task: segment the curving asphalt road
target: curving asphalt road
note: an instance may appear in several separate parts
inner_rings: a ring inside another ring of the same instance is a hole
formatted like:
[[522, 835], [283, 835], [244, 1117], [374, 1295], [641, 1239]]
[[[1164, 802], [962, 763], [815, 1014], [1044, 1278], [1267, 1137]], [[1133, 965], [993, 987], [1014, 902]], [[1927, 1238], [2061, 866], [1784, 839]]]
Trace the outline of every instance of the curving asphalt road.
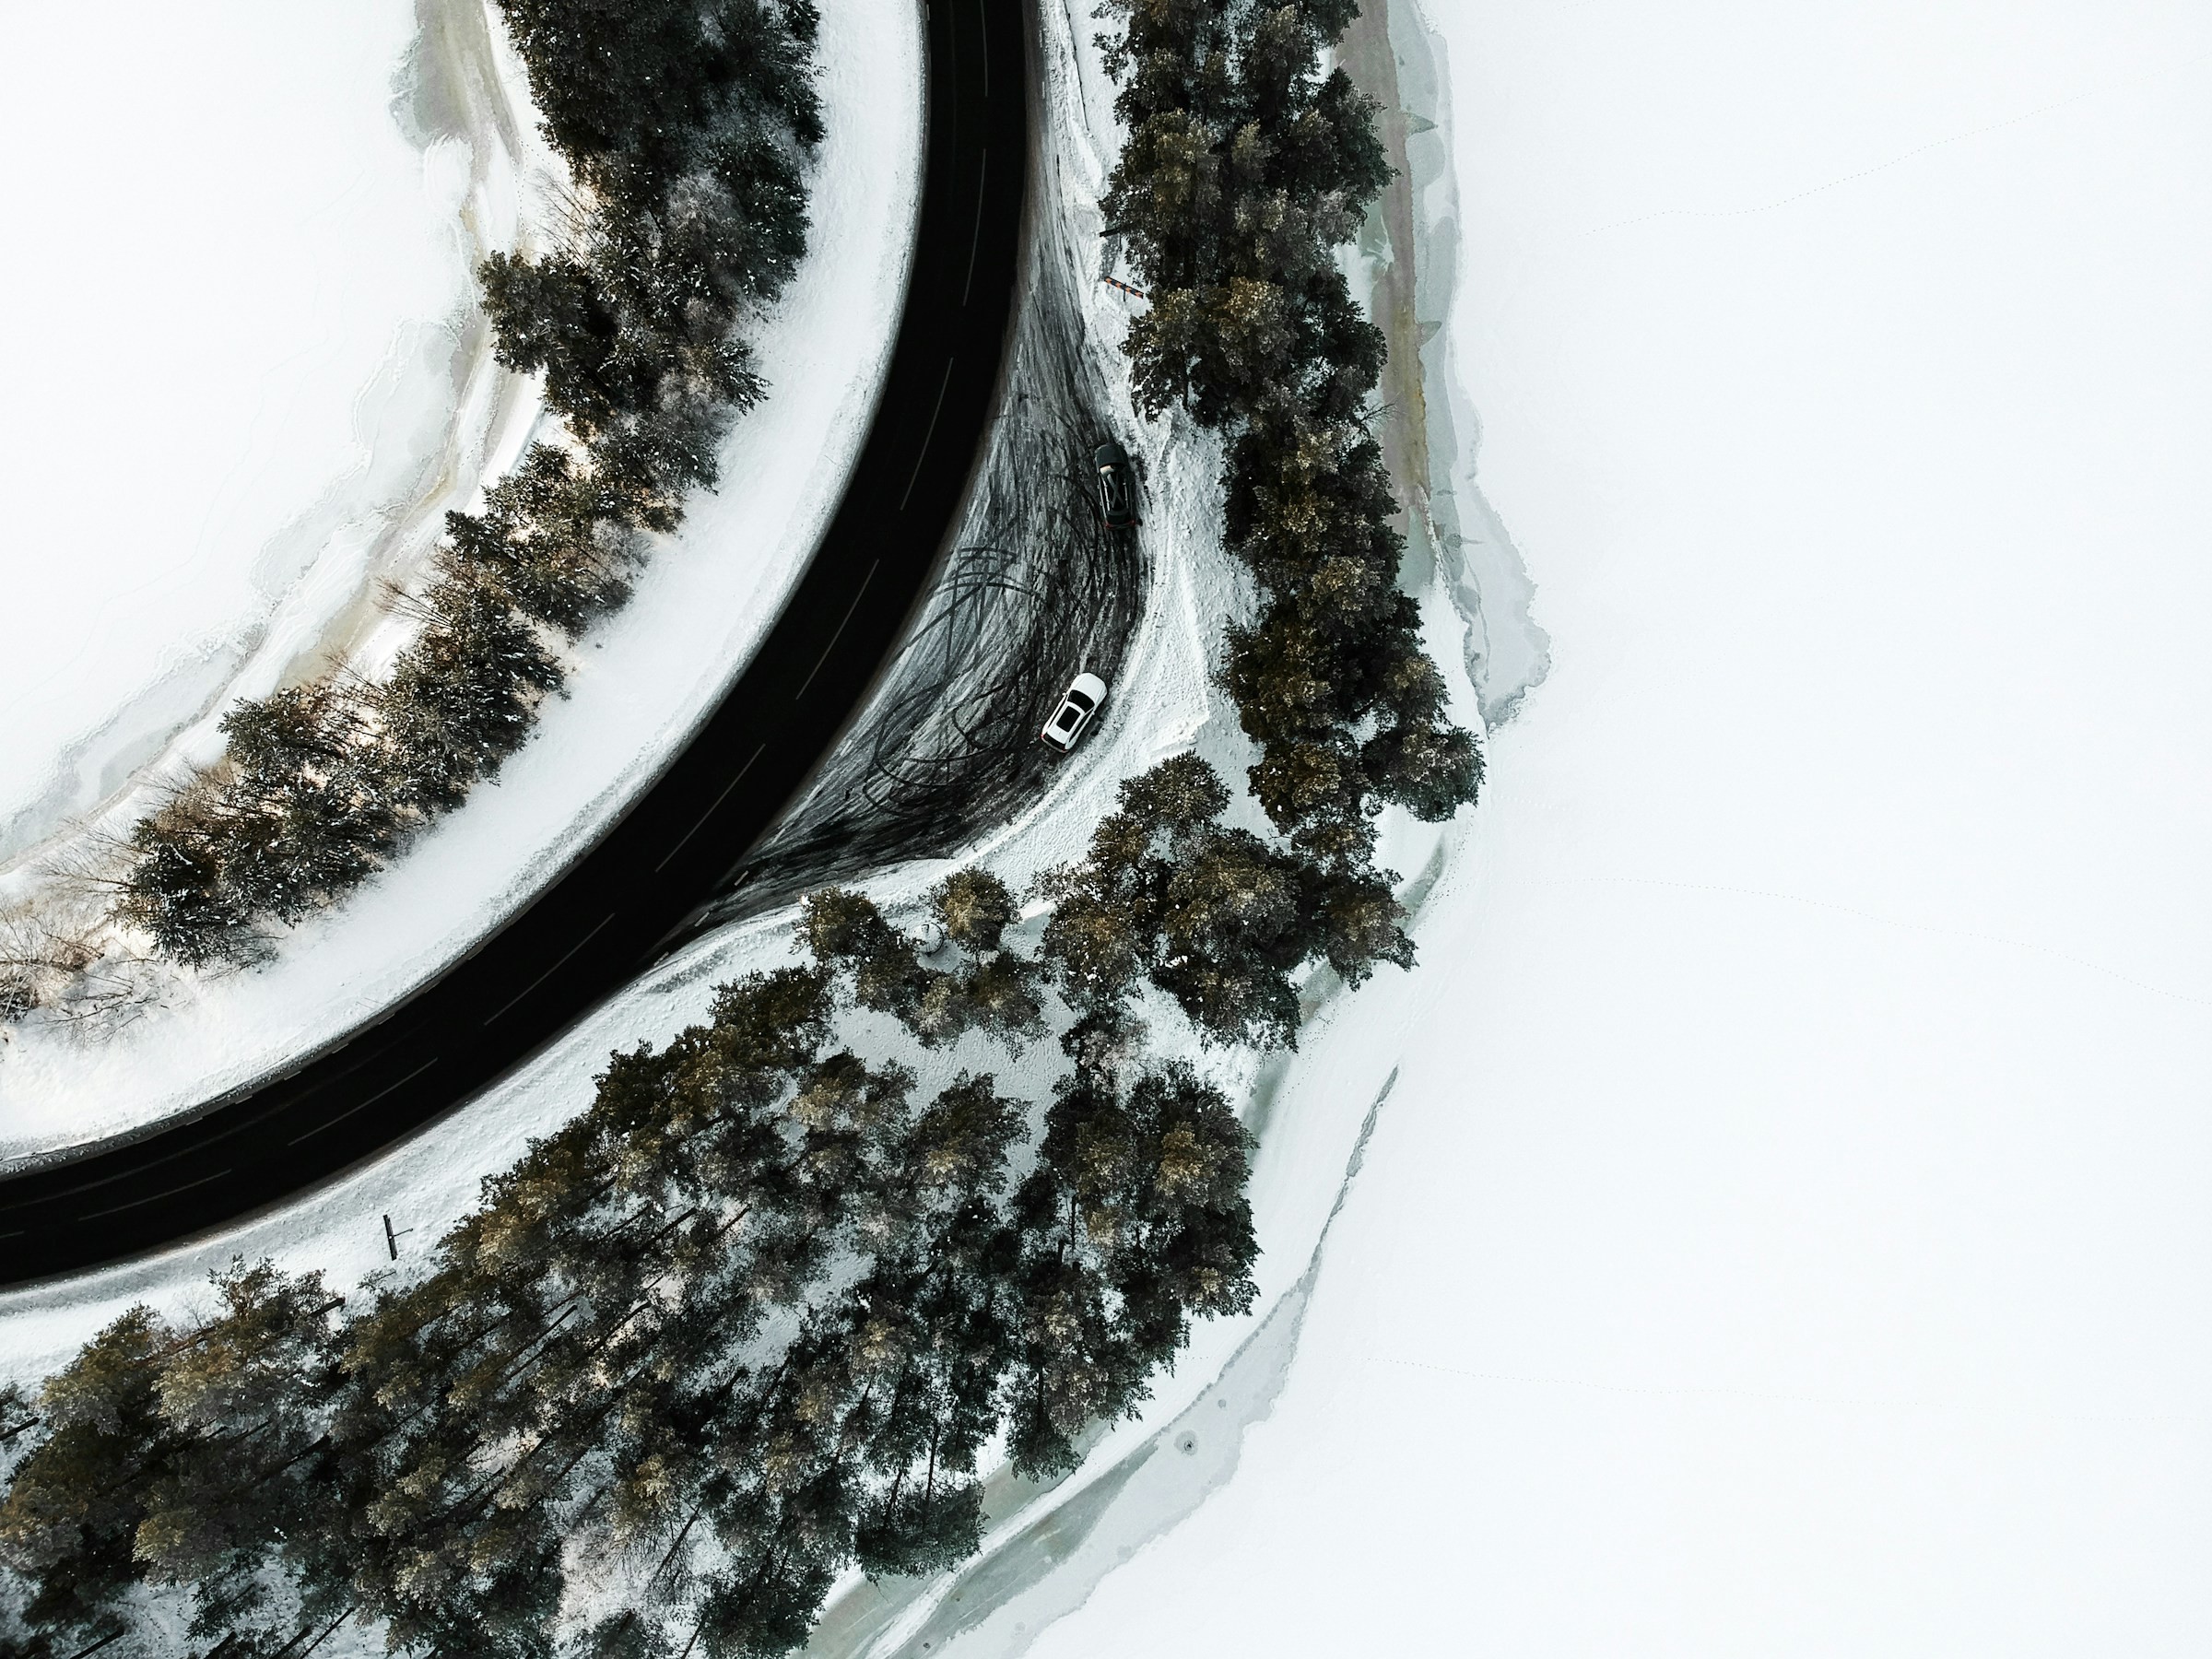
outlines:
[[891, 649], [949, 533], [993, 406], [1012, 312], [1028, 167], [1028, 74], [1023, 0], [935, 0], [925, 6], [927, 147], [914, 267], [878, 408], [838, 512], [772, 632], [700, 733], [598, 843], [526, 909], [413, 997], [292, 1070], [138, 1139], [0, 1179], [0, 1285], [17, 1285], [117, 1261], [268, 1207], [390, 1146], [508, 1073], [659, 957], [729, 885], [747, 853], [834, 745]]

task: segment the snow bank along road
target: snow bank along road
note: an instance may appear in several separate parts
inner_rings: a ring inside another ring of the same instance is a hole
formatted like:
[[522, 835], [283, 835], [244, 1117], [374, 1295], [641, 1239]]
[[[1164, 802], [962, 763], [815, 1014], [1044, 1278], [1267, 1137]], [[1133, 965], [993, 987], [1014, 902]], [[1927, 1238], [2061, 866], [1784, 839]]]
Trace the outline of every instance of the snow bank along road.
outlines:
[[561, 879], [466, 958], [404, 1004], [292, 1070], [151, 1135], [0, 1178], [0, 1283], [16, 1284], [100, 1265], [238, 1218], [343, 1170], [456, 1105], [532, 1053], [664, 951], [729, 883], [745, 855], [834, 743], [892, 645], [949, 530], [992, 408], [1010, 315], [1028, 165], [1026, 35], [1020, 0], [954, 0], [927, 9], [927, 151], [912, 274], [877, 411], [836, 515], [780, 619], [735, 686], [659, 780]]

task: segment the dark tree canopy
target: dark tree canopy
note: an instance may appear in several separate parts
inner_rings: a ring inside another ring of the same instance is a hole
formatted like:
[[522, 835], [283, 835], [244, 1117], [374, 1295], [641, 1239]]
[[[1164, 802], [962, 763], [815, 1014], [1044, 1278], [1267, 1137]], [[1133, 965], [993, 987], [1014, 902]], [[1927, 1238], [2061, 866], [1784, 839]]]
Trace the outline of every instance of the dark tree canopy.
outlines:
[[1385, 338], [1361, 313], [1335, 261], [1390, 175], [1368, 100], [1324, 59], [1357, 13], [1349, 1], [1107, 0], [1123, 32], [1103, 40], [1128, 137], [1105, 194], [1106, 216], [1144, 278], [1153, 302], [1132, 324], [1127, 346], [1140, 400], [1155, 411], [1173, 404], [1230, 435], [1224, 535], [1260, 584], [1260, 616], [1230, 631], [1221, 678], [1262, 754], [1249, 779], [1257, 800], [1304, 856], [1352, 872], [1369, 865], [1374, 805], [1394, 802], [1424, 819], [1446, 819], [1475, 796], [1482, 774], [1477, 746], [1444, 712], [1441, 681], [1419, 644], [1418, 609], [1396, 587], [1402, 546], [1389, 479], [1365, 422], [1384, 359]]
[[[206, 1651], [280, 1656], [352, 1617], [379, 1626], [393, 1647], [434, 1655], [781, 1653], [804, 1643], [830, 1584], [852, 1562], [877, 1575], [938, 1571], [976, 1549], [983, 1523], [980, 1457], [1001, 1434], [1023, 1471], [1064, 1470], [1090, 1423], [1133, 1411], [1196, 1319], [1247, 1310], [1255, 1245], [1244, 1187], [1249, 1139], [1224, 1099], [1185, 1066], [1077, 1038], [1049, 1103], [1009, 1097], [994, 1074], [964, 1068], [925, 1090], [912, 1069], [847, 1045], [847, 1018], [889, 1014], [925, 1050], [968, 1030], [1017, 1046], [1040, 1032], [1057, 970], [1027, 944], [1004, 881], [970, 868], [929, 892], [954, 955], [935, 967], [861, 895], [830, 889], [809, 901], [800, 933], [812, 962], [725, 985], [704, 1023], [611, 1056], [584, 1113], [537, 1142], [439, 1242], [426, 1271], [341, 1299], [263, 1264], [218, 1276], [211, 1311], [175, 1322], [135, 1308], [44, 1386], [0, 1509], [0, 1560], [21, 1578], [28, 1653], [48, 1659], [104, 1641], [133, 1659], [159, 1653], [179, 1616]], [[1208, 771], [1185, 761], [1133, 782], [1130, 797], [1184, 836], [1206, 832], [1225, 797]], [[562, 1636], [575, 1560], [628, 1562], [627, 1605]], [[989, 1012], [983, 976], [1019, 1005], [1018, 1018]], [[1097, 1003], [1087, 1020], [1130, 1026], [1117, 1004]]]

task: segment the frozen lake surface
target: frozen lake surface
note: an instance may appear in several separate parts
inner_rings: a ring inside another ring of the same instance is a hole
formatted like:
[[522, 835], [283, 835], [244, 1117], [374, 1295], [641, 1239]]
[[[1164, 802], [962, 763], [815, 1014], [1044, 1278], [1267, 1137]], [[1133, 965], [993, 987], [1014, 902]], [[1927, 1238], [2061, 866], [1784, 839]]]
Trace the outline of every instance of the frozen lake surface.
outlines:
[[0, 406], [0, 475], [8, 494], [8, 650], [0, 655], [0, 859], [16, 855], [120, 788], [263, 647], [300, 649], [360, 591], [383, 522], [431, 482], [462, 397], [477, 237], [512, 229], [515, 181], [477, 147], [408, 122], [403, 86], [418, 29], [415, 0], [360, 0], [339, 6], [227, 0], [186, 7], [127, 0], [114, 6], [16, 7], [0, 58], [0, 142], [15, 159], [0, 179], [0, 214], [13, 229], [6, 276], [9, 395]]
[[1490, 792], [1425, 922], [1399, 1076], [1326, 1250], [1288, 1378], [1228, 1484], [1040, 1636], [994, 1626], [948, 1653], [1711, 1655], [2198, 1654], [2212, 1641], [2201, 1561], [2212, 1531], [2212, 662], [2202, 646], [2212, 539], [2212, 18], [2186, 6], [1436, 4], [1449, 58], [1464, 264], [1453, 341], [1483, 431], [1478, 477], [1529, 563], [1555, 668], [1492, 746]]

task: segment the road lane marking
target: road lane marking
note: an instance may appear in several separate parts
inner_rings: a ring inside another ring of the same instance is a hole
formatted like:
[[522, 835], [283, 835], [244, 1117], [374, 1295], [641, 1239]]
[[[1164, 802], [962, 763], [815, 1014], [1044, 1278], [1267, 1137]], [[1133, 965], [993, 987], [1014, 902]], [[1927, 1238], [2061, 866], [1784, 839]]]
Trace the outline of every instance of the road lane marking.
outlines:
[[552, 964], [482, 1023], [488, 1028], [534, 991], [587, 944], [616, 917], [618, 912], [611, 912]]
[[287, 1146], [297, 1146], [373, 1104], [412, 1081], [440, 1062], [436, 1056], [398, 1080], [344, 1112], [289, 1141]]
[[814, 667], [794, 696], [794, 702], [803, 698], [837, 642], [881, 562], [879, 559], [872, 562], [869, 570], [856, 591], [844, 615]]
[[75, 1218], [81, 1222], [101, 1218], [163, 1199], [222, 1178], [232, 1172], [229, 1168], [153, 1195], [131, 1201], [125, 1204], [99, 1211], [85, 1213]]
[[901, 499], [900, 510], [903, 513], [917, 481], [941, 410], [942, 400], [948, 386], [950, 374], [957, 359], [951, 359], [948, 362], [917, 460], [908, 486]]
[[988, 152], [986, 147], [981, 153], [976, 213], [970, 256], [963, 289], [962, 307], [967, 305], [971, 288], [973, 269], [980, 241], [980, 229], [987, 198], [985, 187], [987, 181]]
[[761, 743], [753, 754], [687, 833], [655, 866], [654, 873], [658, 874], [681, 850], [720, 806], [765, 750], [765, 743]]

